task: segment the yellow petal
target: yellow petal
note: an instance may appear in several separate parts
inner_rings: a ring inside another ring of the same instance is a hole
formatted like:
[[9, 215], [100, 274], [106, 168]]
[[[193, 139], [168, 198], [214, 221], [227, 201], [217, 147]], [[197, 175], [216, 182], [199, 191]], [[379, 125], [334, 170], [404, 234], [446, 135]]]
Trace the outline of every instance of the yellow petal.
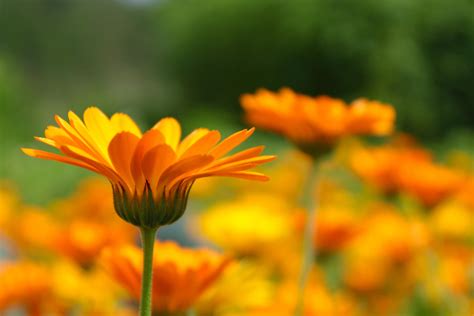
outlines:
[[115, 128], [117, 132], [129, 132], [137, 136], [141, 138], [142, 134], [139, 128], [136, 124], [127, 114], [121, 113], [116, 113], [111, 117], [110, 121], [111, 123]]
[[165, 143], [169, 145], [172, 149], [176, 151], [181, 138], [181, 127], [179, 123], [176, 119], [169, 117], [160, 120], [152, 129], [156, 129], [161, 132], [165, 139]]
[[90, 107], [85, 110], [84, 115], [84, 122], [91, 137], [100, 147], [103, 151], [107, 152], [107, 149], [110, 141], [116, 133], [115, 128], [111, 124], [109, 119], [102, 111], [95, 107]]

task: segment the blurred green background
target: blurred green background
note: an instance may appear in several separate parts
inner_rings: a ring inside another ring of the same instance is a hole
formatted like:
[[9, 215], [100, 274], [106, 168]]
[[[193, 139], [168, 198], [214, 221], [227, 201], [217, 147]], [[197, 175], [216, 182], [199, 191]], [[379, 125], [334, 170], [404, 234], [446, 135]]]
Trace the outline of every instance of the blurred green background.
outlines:
[[[186, 132], [200, 126], [223, 129], [227, 133], [243, 126], [238, 100], [240, 94], [254, 91], [260, 87], [275, 89], [285, 85], [310, 95], [327, 94], [349, 100], [362, 96], [377, 99], [394, 104], [398, 113], [398, 129], [411, 133], [432, 147], [474, 148], [474, 2], [470, 0], [389, 0], [385, 1], [313, 0], [282, 1], [278, 0], [115, 0], [0, 0], [0, 134], [1, 154], [0, 179], [9, 179], [18, 184], [26, 201], [40, 203], [71, 189], [70, 184], [87, 172], [50, 162], [41, 162], [24, 156], [19, 150], [20, 146], [37, 146], [32, 140], [32, 135], [41, 135], [56, 113], [65, 116], [69, 109], [81, 112], [86, 106], [97, 104], [108, 114], [119, 111], [126, 112], [139, 121], [144, 129], [163, 116], [172, 115], [182, 120]], [[260, 134], [256, 141], [276, 144], [276, 139]]]

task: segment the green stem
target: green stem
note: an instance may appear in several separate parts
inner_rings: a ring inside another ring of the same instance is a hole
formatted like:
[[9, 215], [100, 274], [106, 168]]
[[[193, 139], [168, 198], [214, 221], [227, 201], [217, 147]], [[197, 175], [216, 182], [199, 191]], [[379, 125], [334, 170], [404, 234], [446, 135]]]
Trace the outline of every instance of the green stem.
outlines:
[[155, 240], [157, 229], [140, 228], [143, 251], [143, 266], [142, 285], [140, 305], [140, 316], [152, 316], [152, 301], [153, 261], [153, 255]]
[[317, 207], [318, 199], [317, 192], [319, 184], [319, 179], [318, 174], [319, 169], [316, 163], [314, 163], [312, 172], [310, 174], [308, 183], [306, 187], [306, 194], [305, 194], [307, 209], [307, 220], [306, 220], [303, 243], [303, 254], [299, 278], [297, 298], [295, 312], [295, 316], [300, 316], [304, 315], [304, 294], [313, 263], [315, 255], [316, 254], [314, 241], [316, 229]]

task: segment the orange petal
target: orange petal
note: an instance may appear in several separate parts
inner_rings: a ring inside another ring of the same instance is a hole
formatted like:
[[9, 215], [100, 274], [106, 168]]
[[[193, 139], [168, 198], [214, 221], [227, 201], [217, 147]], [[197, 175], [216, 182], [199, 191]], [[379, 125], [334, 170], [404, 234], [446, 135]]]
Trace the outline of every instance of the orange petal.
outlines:
[[90, 165], [81, 161], [68, 157], [40, 150], [27, 148], [21, 148], [21, 149], [26, 155], [37, 158], [48, 160], [52, 160], [61, 162], [76, 166], [87, 169], [96, 173], [102, 173], [97, 170], [97, 169]]
[[169, 145], [172, 149], [176, 151], [181, 138], [181, 127], [178, 121], [172, 117], [168, 117], [160, 120], [152, 129], [156, 129], [161, 132], [165, 139], [165, 143]]
[[232, 177], [250, 180], [263, 181], [268, 181], [269, 177], [261, 173], [256, 172], [244, 171], [239, 171], [235, 172], [226, 172], [204, 173], [199, 176], [199, 178], [200, 178], [212, 176], [217, 176]]
[[127, 183], [131, 192], [134, 192], [134, 182], [131, 171], [131, 164], [132, 158], [140, 138], [129, 132], [121, 132], [114, 137], [111, 141], [108, 148], [108, 153], [113, 165], [115, 170]]
[[179, 144], [177, 152], [178, 156], [179, 156], [198, 140], [208, 133], [210, 129], [204, 128], [198, 128], [185, 137], [181, 143]]
[[184, 158], [199, 154], [207, 154], [210, 149], [216, 145], [219, 141], [221, 137], [219, 131], [213, 130], [204, 135], [199, 139], [195, 141], [192, 145], [188, 147], [188, 149], [183, 152], [181, 158]]
[[250, 131], [245, 129], [241, 131], [235, 133], [225, 139], [212, 150], [211, 149], [210, 154], [216, 158], [219, 158], [223, 156], [239, 145], [252, 135], [255, 129], [251, 127]]
[[161, 144], [148, 151], [143, 158], [142, 162], [142, 166], [143, 174], [153, 190], [156, 188], [160, 178], [162, 174], [176, 159], [176, 155], [169, 145]]
[[142, 188], [145, 184], [145, 178], [142, 171], [142, 160], [145, 154], [150, 150], [160, 144], [164, 144], [164, 138], [160, 131], [152, 129], [146, 132], [140, 140], [136, 147], [135, 152], [132, 159], [131, 166], [131, 171], [137, 188]]
[[217, 167], [226, 164], [232, 163], [238, 161], [252, 158], [257, 156], [261, 154], [263, 151], [265, 147], [263, 146], [256, 146], [236, 153], [233, 155], [215, 161], [210, 167]]
[[185, 177], [208, 164], [213, 161], [213, 157], [209, 155], [197, 155], [187, 158], [183, 159], [172, 165], [164, 171], [160, 179], [159, 186], [164, 187], [171, 188], [175, 182], [185, 178]]
[[73, 151], [70, 147], [66, 146], [60, 146], [60, 150], [67, 155], [90, 165], [97, 169], [99, 173], [100, 173], [107, 177], [111, 181], [115, 183], [119, 183], [127, 187], [127, 183], [112, 169], [108, 166], [96, 161], [92, 160], [77, 153]]

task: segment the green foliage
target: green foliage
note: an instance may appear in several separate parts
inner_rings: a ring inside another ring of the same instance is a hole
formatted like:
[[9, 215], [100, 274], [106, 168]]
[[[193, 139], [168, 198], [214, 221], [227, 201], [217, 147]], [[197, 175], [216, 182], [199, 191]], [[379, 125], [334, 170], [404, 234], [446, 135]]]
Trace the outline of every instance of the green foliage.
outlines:
[[395, 104], [398, 110], [400, 127], [421, 137], [437, 137], [456, 125], [471, 126], [474, 122], [474, 96], [472, 88], [474, 81], [474, 32], [473, 5], [470, 0], [457, 0], [453, 2], [434, 0], [413, 1], [401, 0], [383, 1], [367, 0], [363, 1], [301, 0], [288, 1], [270, 0], [254, 1], [250, 0], [206, 1], [177, 0], [167, 2], [156, 9], [156, 42], [158, 49], [164, 53], [160, 69], [176, 80], [187, 99], [232, 105], [235, 112], [238, 97], [241, 93], [254, 91], [258, 87], [278, 88], [282, 86], [290, 86], [302, 92], [313, 94], [325, 93], [350, 99], [361, 96], [375, 98]]

